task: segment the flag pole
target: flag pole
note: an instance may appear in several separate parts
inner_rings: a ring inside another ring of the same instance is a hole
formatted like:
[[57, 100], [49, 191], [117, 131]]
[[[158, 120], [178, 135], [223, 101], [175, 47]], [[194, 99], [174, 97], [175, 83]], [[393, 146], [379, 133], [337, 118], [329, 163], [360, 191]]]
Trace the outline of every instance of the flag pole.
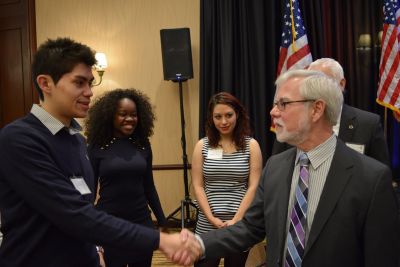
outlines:
[[385, 105], [384, 112], [384, 137], [386, 141], [387, 139], [387, 109], [388, 109]]

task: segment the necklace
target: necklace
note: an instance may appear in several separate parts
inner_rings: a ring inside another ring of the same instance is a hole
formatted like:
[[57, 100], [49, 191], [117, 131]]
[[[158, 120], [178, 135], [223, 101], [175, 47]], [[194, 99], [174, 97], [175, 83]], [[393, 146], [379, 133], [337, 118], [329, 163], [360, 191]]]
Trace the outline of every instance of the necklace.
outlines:
[[[112, 145], [119, 140], [123, 139], [121, 138], [113, 137], [110, 142], [101, 147], [100, 149], [104, 150], [108, 148]], [[145, 149], [145, 147], [141, 145], [134, 139], [132, 137], [128, 137], [127, 140], [128, 140], [133, 144], [139, 148], [143, 150]]]
[[237, 150], [236, 146], [234, 142], [229, 142], [224, 144], [220, 142], [218, 143], [218, 147], [222, 148], [223, 152], [226, 153], [232, 153], [237, 151]]

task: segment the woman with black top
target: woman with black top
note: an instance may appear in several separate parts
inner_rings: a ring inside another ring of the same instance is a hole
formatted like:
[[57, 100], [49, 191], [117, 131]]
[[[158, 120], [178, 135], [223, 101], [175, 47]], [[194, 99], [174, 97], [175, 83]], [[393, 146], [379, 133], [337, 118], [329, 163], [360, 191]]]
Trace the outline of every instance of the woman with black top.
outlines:
[[[160, 227], [165, 226], [166, 220], [154, 183], [152, 171], [152, 149], [148, 138], [152, 135], [155, 117], [148, 97], [138, 90], [132, 89], [117, 89], [107, 93], [96, 101], [89, 111], [89, 116], [85, 122], [89, 156], [99, 187], [99, 198], [95, 207], [108, 213], [132, 222], [154, 228], [149, 207], [154, 213]], [[105, 247], [104, 252], [105, 263], [107, 267], [122, 266], [151, 266], [152, 253], [137, 255], [132, 251], [132, 258], [128, 259], [122, 257], [123, 253], [117, 248]]]

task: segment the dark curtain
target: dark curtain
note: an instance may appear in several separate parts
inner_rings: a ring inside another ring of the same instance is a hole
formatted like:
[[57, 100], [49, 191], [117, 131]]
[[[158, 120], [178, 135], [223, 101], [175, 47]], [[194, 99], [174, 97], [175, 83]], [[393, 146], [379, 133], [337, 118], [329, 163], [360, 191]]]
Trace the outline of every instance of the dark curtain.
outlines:
[[[382, 0], [313, 0], [311, 1], [301, 1], [302, 5], [305, 22], [313, 57], [315, 59], [323, 57], [330, 57], [336, 59], [343, 67], [347, 82], [345, 99], [346, 103], [356, 107], [374, 112], [382, 111], [375, 102], [378, 79], [378, 69], [380, 52], [380, 48], [378, 44], [378, 33], [382, 28]], [[358, 48], [358, 39], [361, 34], [370, 34], [372, 47], [365, 49]]]
[[207, 105], [211, 95], [221, 91], [230, 92], [238, 98], [246, 108], [251, 119], [251, 124], [254, 136], [259, 143], [264, 155], [269, 155], [272, 147], [273, 134], [268, 130], [270, 123], [269, 113], [274, 93], [274, 84], [276, 69], [276, 63], [278, 59], [280, 40], [275, 37], [280, 31], [280, 16], [274, 15], [281, 13], [281, 7], [279, 1], [253, 0], [249, 1], [239, 0], [228, 0], [224, 1], [204, 0], [201, 4], [201, 28], [200, 91], [200, 138], [204, 136], [204, 124], [206, 117]]
[[[283, 0], [200, 0], [201, 8], [200, 37], [201, 41], [200, 78], [200, 137], [204, 136], [204, 124], [208, 101], [212, 94], [222, 91], [230, 92], [240, 99], [248, 111], [250, 116], [255, 138], [259, 141], [264, 157], [264, 162], [270, 155], [274, 134], [269, 131], [270, 123], [269, 112], [272, 106], [274, 91], [274, 81], [276, 77], [276, 68], [279, 56]], [[345, 102], [353, 106], [379, 114], [384, 118], [384, 108], [375, 102], [377, 88], [380, 51], [380, 45], [378, 41], [378, 33], [382, 28], [382, 10], [383, 0], [301, 0], [301, 9], [313, 58], [330, 57], [335, 59], [343, 66], [347, 83], [346, 87]], [[393, 118], [388, 111], [388, 141], [390, 152], [398, 148], [398, 141], [394, 143], [393, 139], [399, 138], [392, 132]], [[358, 39], [361, 34], [371, 34], [371, 46], [367, 48], [358, 48]], [[399, 166], [395, 166], [394, 171], [399, 178]]]

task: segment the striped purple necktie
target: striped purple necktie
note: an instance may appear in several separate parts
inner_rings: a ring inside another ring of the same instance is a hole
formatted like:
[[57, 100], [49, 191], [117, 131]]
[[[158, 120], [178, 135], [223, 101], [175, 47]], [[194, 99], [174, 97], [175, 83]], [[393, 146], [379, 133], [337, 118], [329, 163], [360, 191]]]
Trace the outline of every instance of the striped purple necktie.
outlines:
[[306, 154], [302, 153], [299, 158], [300, 170], [299, 180], [295, 190], [295, 198], [293, 207], [291, 211], [290, 220], [290, 224], [289, 231], [287, 237], [287, 247], [286, 252], [285, 267], [300, 267], [301, 265], [304, 252], [305, 244], [305, 232], [307, 220], [306, 221], [307, 211], [308, 187], [309, 174], [308, 169], [309, 164], [309, 160]]

